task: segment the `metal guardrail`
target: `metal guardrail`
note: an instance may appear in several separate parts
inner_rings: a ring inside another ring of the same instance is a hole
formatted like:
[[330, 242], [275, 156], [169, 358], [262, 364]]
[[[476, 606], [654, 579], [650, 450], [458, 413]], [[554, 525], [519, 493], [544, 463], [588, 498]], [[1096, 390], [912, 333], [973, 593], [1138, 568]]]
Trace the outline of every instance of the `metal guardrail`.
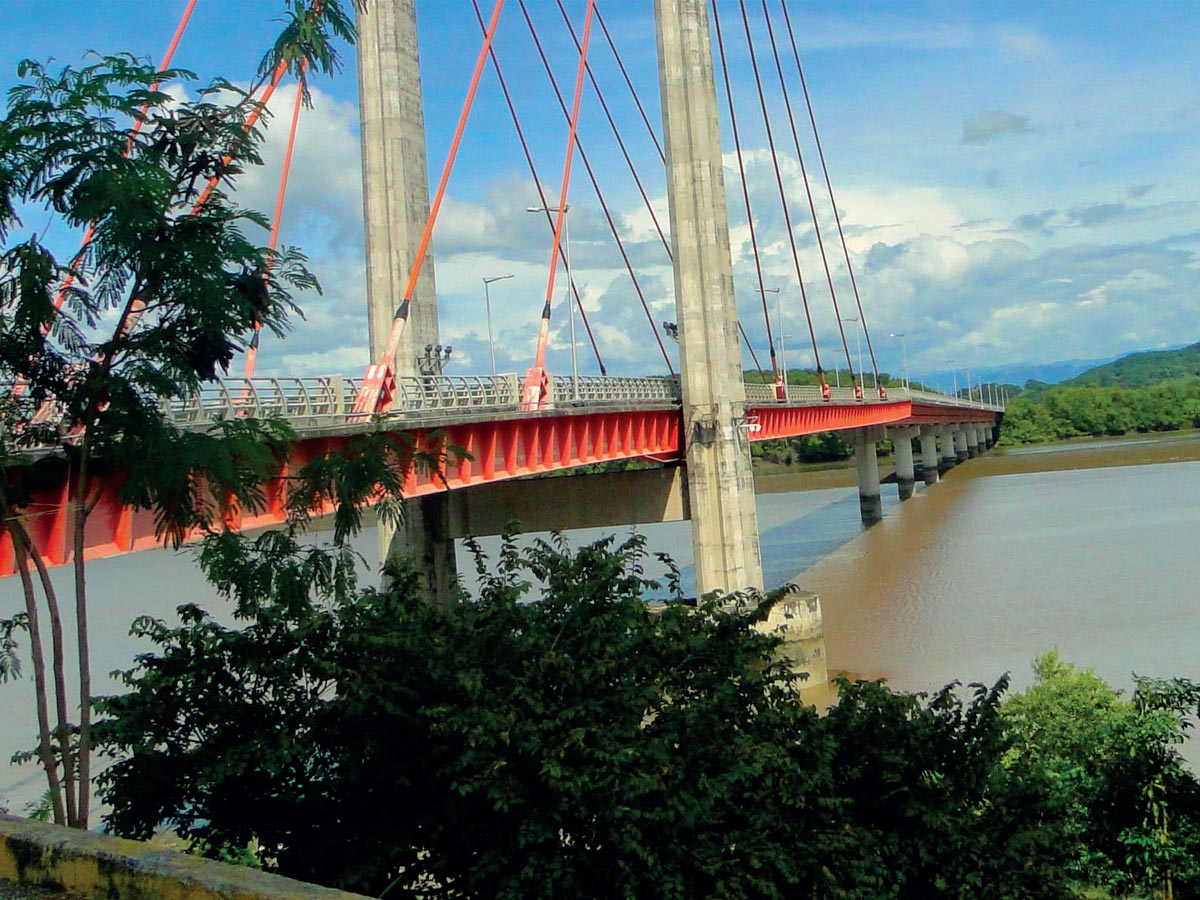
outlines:
[[577, 386], [575, 378], [568, 376], [552, 378], [551, 394], [554, 405], [592, 405], [600, 403], [636, 403], [640, 402], [676, 404], [681, 403], [681, 390], [678, 378], [666, 376], [640, 377], [593, 376], [579, 376]]
[[[281, 416], [303, 424], [343, 422], [352, 411], [360, 380], [336, 375], [323, 377], [231, 379], [207, 385], [190, 398], [173, 400], [163, 403], [164, 414], [178, 425], [198, 425], [223, 416]], [[397, 379], [389, 417], [411, 418], [442, 417], [470, 411], [515, 410], [520, 407], [520, 382], [516, 373], [493, 376], [406, 376]], [[678, 377], [567, 376], [551, 378], [551, 404], [562, 407], [620, 404], [679, 404], [682, 398]], [[888, 400], [881, 402], [875, 389], [867, 389], [863, 400], [857, 401], [852, 388], [830, 388], [830, 401], [825, 401], [816, 385], [789, 385], [787, 403], [799, 405], [874, 403], [911, 399], [934, 404], [1001, 412], [1004, 407], [931, 392], [887, 388]], [[751, 383], [745, 385], [747, 403], [757, 406], [778, 404], [774, 385]]]

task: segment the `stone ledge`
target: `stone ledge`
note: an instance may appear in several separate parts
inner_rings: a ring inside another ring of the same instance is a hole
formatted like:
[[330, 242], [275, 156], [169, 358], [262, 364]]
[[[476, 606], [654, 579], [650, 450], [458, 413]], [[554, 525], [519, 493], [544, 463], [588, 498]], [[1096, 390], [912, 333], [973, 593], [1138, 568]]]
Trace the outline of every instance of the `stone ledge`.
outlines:
[[221, 863], [139, 842], [0, 815], [0, 881], [47, 887], [69, 892], [81, 900], [366, 900], [360, 895], [321, 887], [243, 867]]

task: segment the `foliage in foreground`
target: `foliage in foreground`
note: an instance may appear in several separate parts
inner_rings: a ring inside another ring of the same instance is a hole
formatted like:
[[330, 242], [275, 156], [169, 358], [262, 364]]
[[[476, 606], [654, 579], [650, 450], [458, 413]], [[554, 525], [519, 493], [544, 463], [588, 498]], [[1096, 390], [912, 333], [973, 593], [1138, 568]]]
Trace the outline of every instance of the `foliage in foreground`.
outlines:
[[[326, 73], [339, 68], [338, 42], [353, 40], [353, 26], [338, 0], [286, 2], [280, 36], [262, 61], [260, 79], [246, 92], [219, 78], [183, 100], [168, 85], [194, 87], [195, 76], [182, 69], [161, 70], [127, 53], [96, 57], [77, 67], [22, 60], [0, 116], [0, 386], [0, 534], [11, 542], [25, 606], [22, 618], [0, 622], [0, 681], [19, 675], [13, 631], [27, 631], [38, 731], [36, 756], [46, 777], [53, 821], [87, 829], [91, 804], [91, 668], [86, 527], [106, 488], [104, 476], [124, 472], [120, 501], [153, 512], [159, 535], [177, 543], [190, 529], [218, 522], [231, 495], [247, 508], [261, 500], [262, 464], [283, 432], [248, 422], [225, 423], [204, 434], [184, 434], [164, 423], [159, 404], [188, 395], [226, 369], [239, 351], [256, 347], [260, 329], [283, 335], [300, 292], [318, 287], [299, 250], [267, 247], [267, 219], [237, 203], [230, 190], [239, 177], [261, 165], [262, 129], [253, 126], [263, 108], [254, 95], [270, 72]], [[72, 594], [76, 652], [68, 659], [63, 604], [42, 560], [61, 536], [41, 527], [38, 490], [57, 466], [71, 518], [65, 542], [72, 558]], [[55, 225], [86, 232], [82, 248], [70, 260], [56, 257], [45, 233]], [[79, 689], [74, 722], [68, 681]], [[25, 220], [48, 223], [40, 235]]]
[[794, 677], [773, 654], [778, 640], [747, 627], [772, 601], [755, 596], [684, 603], [673, 580], [661, 610], [648, 609], [646, 598], [662, 589], [642, 576], [642, 540], [589, 545], [576, 552], [543, 542], [521, 552], [509, 541], [494, 562], [479, 557], [479, 596], [451, 609], [426, 605], [403, 577], [388, 593], [358, 588], [350, 554], [305, 548], [284, 534], [249, 539], [227, 534], [208, 539], [201, 561], [221, 593], [233, 601], [238, 627], [226, 627], [196, 607], [181, 608], [181, 626], [140, 619], [135, 629], [157, 645], [124, 677], [130, 693], [101, 701], [104, 746], [117, 760], [102, 778], [110, 829], [143, 838], [165, 823], [212, 855], [255, 845], [263, 866], [299, 878], [376, 894], [463, 897], [802, 897], [806, 898], [1065, 897], [1091, 882], [1092, 863], [1104, 853], [1103, 887], [1160, 894], [1169, 877], [1174, 897], [1193, 896], [1194, 782], [1173, 751], [1195, 697], [1184, 683], [1146, 685], [1096, 740], [1092, 722], [1081, 722], [1074, 743], [1055, 737], [1076, 700], [1045, 691], [1080, 674], [1045, 667], [1038, 688], [1005, 702], [1005, 683], [910, 696], [873, 682], [841, 683], [841, 701], [824, 717], [799, 702]]

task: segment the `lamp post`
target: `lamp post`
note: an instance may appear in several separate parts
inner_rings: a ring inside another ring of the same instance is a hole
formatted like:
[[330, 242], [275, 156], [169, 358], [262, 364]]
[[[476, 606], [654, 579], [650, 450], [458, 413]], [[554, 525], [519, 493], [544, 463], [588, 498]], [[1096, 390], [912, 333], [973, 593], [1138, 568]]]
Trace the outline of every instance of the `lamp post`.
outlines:
[[863, 382], [865, 378], [862, 365], [861, 344], [861, 332], [858, 326], [860, 321], [859, 317], [847, 317], [839, 319], [843, 323], [854, 323], [855, 327], [856, 342], [858, 365], [858, 376], [860, 386], [864, 386]]
[[907, 392], [909, 389], [909, 370], [906, 346], [906, 337], [905, 333], [891, 333], [890, 336], [901, 340], [904, 366], [904, 387]]
[[490, 303], [490, 284], [499, 281], [514, 278], [512, 274], [500, 275], [502, 276], [484, 277], [482, 278], [485, 288], [485, 303], [489, 340], [489, 345], [491, 364], [491, 370], [493, 378], [497, 375], [494, 348], [494, 338], [493, 327]]
[[957, 376], [957, 371], [954, 365], [956, 360], [952, 359], [948, 359], [945, 364], [950, 367], [952, 376], [953, 386], [953, 395], [956, 399], [958, 395]]
[[[571, 252], [569, 230], [569, 217], [570, 205], [568, 204], [560, 208], [563, 214], [564, 230], [563, 238], [565, 262], [566, 286], [566, 300], [569, 312], [570, 351], [572, 368], [572, 399], [578, 401], [578, 370], [576, 340], [575, 307], [572, 298], [572, 285]], [[538, 213], [555, 214], [560, 211], [559, 207], [527, 207], [526, 211], [530, 213]]]

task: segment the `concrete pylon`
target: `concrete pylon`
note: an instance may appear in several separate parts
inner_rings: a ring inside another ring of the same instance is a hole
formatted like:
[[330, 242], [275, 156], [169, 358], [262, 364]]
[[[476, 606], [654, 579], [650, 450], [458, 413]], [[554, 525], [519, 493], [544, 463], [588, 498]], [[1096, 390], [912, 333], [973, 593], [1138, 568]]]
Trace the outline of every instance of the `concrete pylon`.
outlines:
[[915, 426], [887, 427], [887, 436], [893, 440], [895, 456], [895, 470], [899, 499], [903, 501], [911, 498], [915, 491], [915, 471], [912, 441], [919, 433], [920, 429]]
[[883, 516], [876, 443], [883, 435], [883, 429], [874, 426], [854, 430], [855, 455], [860, 502], [860, 511], [863, 524], [869, 526], [881, 521]]
[[920, 430], [920, 439], [923, 480], [927, 486], [935, 484], [939, 479], [939, 464], [937, 445], [936, 427], [922, 426]]
[[968, 458], [975, 458], [979, 456], [979, 441], [977, 427], [973, 424], [968, 424], [965, 428], [965, 441], [967, 446]]
[[687, 480], [698, 593], [763, 587], [756, 509], [745, 420], [745, 397], [738, 337], [711, 37], [706, 0], [654, 0], [666, 153], [668, 195], [674, 258], [674, 281], [678, 322]]
[[[430, 208], [415, 6], [415, 0], [371, 0], [357, 15], [359, 95], [370, 346], [372, 362], [378, 361], [385, 348], [395, 312], [400, 305]], [[448, 496], [439, 493], [409, 505], [404, 526], [396, 533], [381, 524], [379, 531], [381, 559], [388, 563], [405, 558], [412, 562], [431, 600], [447, 603], [453, 595], [456, 573], [453, 541], [443, 537], [448, 516]], [[397, 376], [418, 374], [417, 358], [427, 344], [438, 344], [438, 321], [432, 255], [426, 257], [412, 299], [408, 323], [393, 365]]]

